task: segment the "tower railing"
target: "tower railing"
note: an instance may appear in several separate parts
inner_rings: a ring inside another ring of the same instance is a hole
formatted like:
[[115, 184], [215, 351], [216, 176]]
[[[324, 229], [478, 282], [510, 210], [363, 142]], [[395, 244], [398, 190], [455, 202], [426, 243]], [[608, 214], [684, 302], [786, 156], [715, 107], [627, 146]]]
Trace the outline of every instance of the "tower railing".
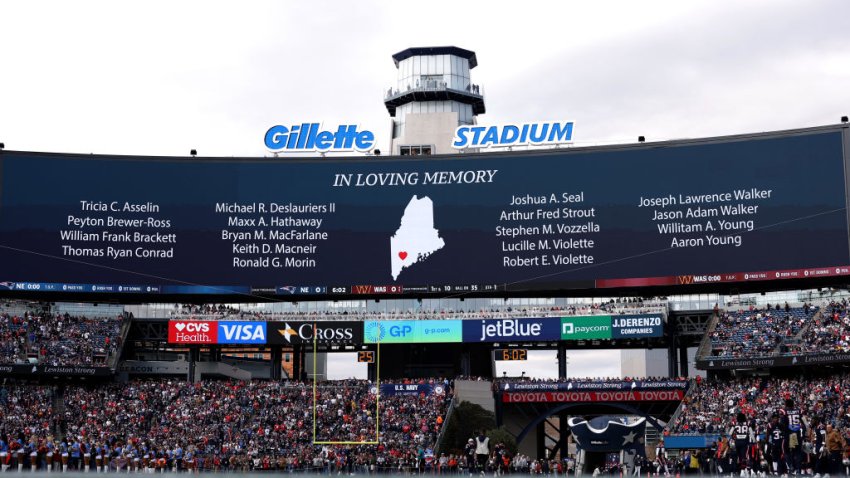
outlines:
[[420, 83], [409, 85], [401, 89], [392, 87], [388, 88], [384, 93], [385, 100], [389, 100], [412, 93], [425, 92], [429, 92], [450, 91], [482, 98], [484, 97], [484, 91], [482, 86], [477, 84], [468, 84], [464, 89], [452, 88], [446, 81], [428, 80]]

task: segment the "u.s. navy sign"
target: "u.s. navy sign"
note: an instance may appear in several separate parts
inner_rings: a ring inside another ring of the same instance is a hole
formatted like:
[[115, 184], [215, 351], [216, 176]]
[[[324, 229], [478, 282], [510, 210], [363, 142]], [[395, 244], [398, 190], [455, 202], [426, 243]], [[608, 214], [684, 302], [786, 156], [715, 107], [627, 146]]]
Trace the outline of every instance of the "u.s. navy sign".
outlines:
[[486, 126], [464, 125], [458, 127], [453, 138], [452, 147], [457, 149], [541, 145], [549, 145], [567, 143], [572, 142], [573, 122], [537, 122], [535, 123], [513, 124]]

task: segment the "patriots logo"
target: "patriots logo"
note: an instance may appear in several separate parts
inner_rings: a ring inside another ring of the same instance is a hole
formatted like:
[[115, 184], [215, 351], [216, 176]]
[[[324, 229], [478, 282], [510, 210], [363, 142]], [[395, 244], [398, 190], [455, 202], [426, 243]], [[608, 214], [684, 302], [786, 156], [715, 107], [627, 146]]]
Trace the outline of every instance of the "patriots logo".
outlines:
[[640, 455], [644, 455], [645, 451], [643, 446], [646, 427], [646, 418], [642, 417], [631, 423], [625, 423], [621, 419], [609, 416], [601, 416], [590, 420], [574, 417], [568, 419], [568, 424], [579, 447], [585, 451], [600, 452], [618, 451], [622, 450], [631, 451]]

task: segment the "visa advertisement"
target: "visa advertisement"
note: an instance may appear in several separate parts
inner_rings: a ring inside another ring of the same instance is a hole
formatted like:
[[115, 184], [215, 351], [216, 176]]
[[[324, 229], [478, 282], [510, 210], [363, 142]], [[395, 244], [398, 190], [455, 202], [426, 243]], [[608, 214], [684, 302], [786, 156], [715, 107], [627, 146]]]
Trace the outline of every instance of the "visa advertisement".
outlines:
[[218, 344], [265, 344], [267, 341], [267, 326], [266, 322], [254, 321], [223, 321], [217, 322], [218, 332]]
[[171, 320], [168, 325], [168, 342], [178, 344], [265, 344], [267, 340], [267, 323], [260, 321], [206, 321], [184, 320]]

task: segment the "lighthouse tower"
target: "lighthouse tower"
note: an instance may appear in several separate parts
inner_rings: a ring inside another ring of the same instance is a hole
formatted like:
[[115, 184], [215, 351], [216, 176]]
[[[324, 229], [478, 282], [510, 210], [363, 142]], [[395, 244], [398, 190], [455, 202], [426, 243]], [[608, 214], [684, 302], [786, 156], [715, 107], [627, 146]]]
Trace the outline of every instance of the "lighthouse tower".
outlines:
[[458, 153], [450, 146], [457, 126], [477, 124], [476, 116], [486, 112], [482, 87], [471, 82], [470, 71], [478, 65], [475, 52], [452, 46], [442, 47], [424, 47], [408, 48], [392, 56], [398, 71], [396, 84], [386, 91], [384, 103], [392, 120], [390, 155], [422, 155]]

